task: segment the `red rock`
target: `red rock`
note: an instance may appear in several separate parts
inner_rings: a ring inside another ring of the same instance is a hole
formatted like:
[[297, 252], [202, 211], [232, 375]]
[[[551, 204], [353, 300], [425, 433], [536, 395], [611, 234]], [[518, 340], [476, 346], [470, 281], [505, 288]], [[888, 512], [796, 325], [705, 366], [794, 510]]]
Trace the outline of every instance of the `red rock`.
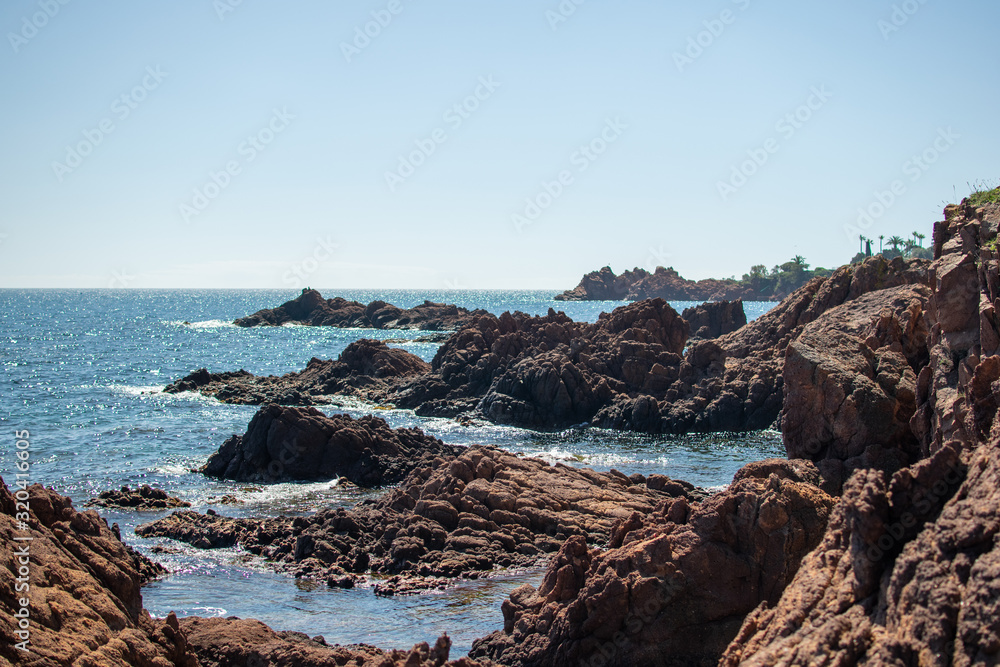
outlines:
[[613, 530], [607, 551], [593, 550], [579, 536], [567, 540], [553, 560], [539, 589], [522, 585], [503, 606], [504, 629], [475, 642], [471, 656], [510, 665], [684, 665], [713, 664], [736, 633], [742, 618], [762, 600], [776, 601], [809, 550], [819, 542], [835, 500], [809, 482], [793, 481], [804, 476], [819, 477], [813, 465], [803, 460], [791, 463], [774, 460], [766, 466], [747, 467], [729, 489], [691, 507], [683, 497], [662, 502], [653, 513], [636, 513], [620, 521]]

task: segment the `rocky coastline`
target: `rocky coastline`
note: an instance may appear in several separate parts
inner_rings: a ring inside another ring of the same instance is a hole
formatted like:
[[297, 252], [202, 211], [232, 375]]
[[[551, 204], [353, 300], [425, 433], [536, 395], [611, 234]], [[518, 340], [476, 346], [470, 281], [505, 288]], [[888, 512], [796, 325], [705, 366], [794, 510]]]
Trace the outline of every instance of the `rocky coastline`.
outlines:
[[1000, 204], [948, 206], [933, 229], [934, 261], [874, 258], [811, 281], [756, 321], [691, 343], [691, 333], [714, 333], [711, 313], [697, 329], [661, 299], [638, 300], [587, 325], [550, 310], [546, 316], [474, 314], [442, 347], [431, 365], [417, 366], [366, 341], [346, 359], [314, 364], [293, 378], [306, 398], [328, 396], [340, 382], [429, 415], [469, 414], [543, 429], [579, 423], [656, 432], [780, 427], [787, 456], [744, 465], [728, 487], [713, 494], [664, 476], [598, 472], [525, 458], [489, 446], [451, 447], [416, 430], [394, 429], [374, 418], [328, 417], [311, 408], [271, 404], [267, 390], [293, 381], [213, 376], [206, 371], [183, 381], [198, 390], [257, 392], [262, 406], [244, 435], [227, 440], [206, 464], [205, 474], [261, 482], [341, 476], [371, 487], [399, 483], [378, 498], [301, 517], [239, 518], [182, 510], [139, 527], [140, 537], [180, 540], [204, 549], [238, 545], [282, 571], [342, 588], [370, 584], [377, 595], [417, 593], [504, 568], [544, 566], [542, 584], [521, 586], [502, 604], [496, 631], [476, 641], [469, 657], [450, 664], [447, 637], [403, 651], [330, 646], [320, 637], [274, 631], [256, 620], [151, 618], [142, 607], [140, 586], [163, 569], [122, 543], [116, 527], [38, 484], [29, 488], [31, 508], [23, 519], [6, 484], [0, 484], [0, 526], [4, 552], [0, 659], [27, 665], [17, 649], [16, 534], [31, 534], [32, 664], [73, 665], [480, 665], [652, 665], [968, 665], [1000, 662], [1000, 419], [1000, 252], [996, 250]]

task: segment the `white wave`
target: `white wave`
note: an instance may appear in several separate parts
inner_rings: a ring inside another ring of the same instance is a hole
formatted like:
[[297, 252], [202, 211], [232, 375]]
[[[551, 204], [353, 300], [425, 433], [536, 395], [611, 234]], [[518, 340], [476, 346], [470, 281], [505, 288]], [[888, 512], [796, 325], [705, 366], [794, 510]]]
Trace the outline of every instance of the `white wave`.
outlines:
[[214, 319], [213, 320], [209, 320], [194, 322], [183, 321], [179, 320], [167, 321], [164, 323], [171, 325], [178, 326], [182, 326], [193, 329], [211, 329], [229, 327], [233, 327], [237, 326], [230, 321]]
[[113, 392], [131, 396], [154, 395], [159, 395], [163, 393], [161, 385], [140, 386], [113, 384], [106, 386]]

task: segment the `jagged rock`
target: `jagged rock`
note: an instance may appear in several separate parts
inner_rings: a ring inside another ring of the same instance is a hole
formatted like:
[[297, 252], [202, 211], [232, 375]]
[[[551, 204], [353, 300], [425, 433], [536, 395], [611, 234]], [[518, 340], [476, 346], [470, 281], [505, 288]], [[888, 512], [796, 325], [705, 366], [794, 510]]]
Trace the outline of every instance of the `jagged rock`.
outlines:
[[684, 310], [681, 315], [689, 324], [693, 337], [703, 339], [717, 338], [723, 335], [735, 331], [748, 323], [741, 298], [734, 301], [723, 301], [707, 302]]
[[164, 393], [198, 392], [226, 403], [258, 405], [269, 403], [287, 405], [316, 405], [330, 403], [332, 395], [344, 395], [377, 400], [393, 383], [424, 374], [430, 370], [430, 365], [407, 351], [387, 346], [384, 342], [362, 339], [350, 344], [336, 360], [311, 359], [304, 371], [278, 376], [257, 377], [243, 370], [216, 374], [202, 368], [165, 387]]
[[318, 291], [305, 288], [299, 297], [276, 308], [261, 310], [247, 317], [235, 320], [234, 324], [242, 327], [265, 326], [278, 326], [289, 323], [314, 326], [355, 327], [382, 329], [411, 329], [435, 331], [456, 329], [464, 324], [473, 316], [486, 311], [472, 311], [452, 305], [427, 302], [407, 310], [378, 300], [366, 305], [341, 298], [324, 299]]
[[359, 486], [374, 487], [397, 483], [414, 469], [432, 463], [435, 458], [456, 456], [462, 448], [445, 444], [417, 429], [391, 429], [384, 420], [369, 415], [356, 420], [343, 414], [328, 417], [314, 408], [300, 408], [269, 405], [261, 408], [251, 421], [245, 434], [231, 436], [208, 460], [202, 471], [208, 476], [245, 482], [324, 481], [342, 477]]
[[1000, 422], [996, 418], [1000, 357], [995, 356], [995, 307], [1000, 274], [994, 249], [1000, 206], [974, 208], [965, 203], [945, 209], [946, 221], [935, 225], [935, 259], [931, 269], [933, 292], [926, 312], [928, 360], [917, 378], [917, 411], [909, 423], [919, 441], [919, 460], [894, 472], [879, 466], [866, 466], [849, 477], [821, 544], [807, 558], [777, 604], [764, 603], [748, 616], [720, 665], [787, 665], [811, 662], [819, 655], [829, 664], [886, 665], [948, 665], [993, 664], [1000, 662], [1000, 626], [996, 600], [1000, 598], [1000, 548], [996, 539], [1000, 532]]
[[[82, 512], [74, 510], [70, 500], [37, 484], [27, 488], [29, 512], [25, 512], [0, 478], [0, 637], [0, 662], [6, 664], [131, 666], [146, 667], [194, 667], [199, 663], [189, 651], [173, 614], [165, 620], [153, 620], [143, 608], [140, 587], [146, 576], [164, 570], [122, 543], [115, 531], [93, 510]], [[28, 628], [24, 631], [15, 615], [21, 611], [20, 599], [28, 600]], [[15, 633], [27, 632], [28, 653], [15, 646], [26, 638]], [[31, 541], [17, 541], [17, 537], [31, 537]], [[30, 556], [20, 556], [22, 549], [28, 549]]]
[[142, 537], [170, 537], [203, 549], [239, 546], [276, 564], [279, 569], [327, 581], [334, 586], [353, 585], [361, 574], [400, 575], [397, 579], [381, 582], [376, 592], [386, 594], [442, 586], [442, 578], [477, 577], [496, 568], [521, 567], [542, 563], [568, 539], [576, 535], [593, 545], [606, 541], [616, 520], [651, 512], [657, 505], [681, 496], [692, 502], [706, 495], [694, 487], [659, 476], [632, 479], [618, 472], [602, 473], [518, 457], [492, 448], [472, 446], [456, 457], [439, 458], [432, 467], [417, 468], [400, 486], [375, 501], [365, 501], [350, 509], [327, 509], [308, 517], [264, 519], [227, 518], [219, 515], [182, 511], [139, 527], [136, 532]]
[[187, 638], [190, 648], [197, 656], [202, 667], [250, 667], [258, 665], [277, 667], [326, 667], [332, 665], [350, 665], [358, 667], [474, 667], [481, 664], [465, 658], [455, 661], [448, 661], [451, 643], [447, 636], [440, 637], [432, 648], [426, 643], [417, 644], [411, 651], [385, 651], [369, 645], [341, 646], [329, 646], [321, 636], [311, 638], [303, 633], [293, 632], [276, 632], [259, 621], [234, 618], [203, 618], [193, 617], [181, 619], [180, 626]]
[[112, 490], [103, 492], [97, 497], [87, 502], [85, 506], [94, 506], [148, 511], [168, 509], [183, 507], [190, 507], [191, 503], [170, 496], [161, 489], [155, 489], [146, 484], [134, 490], [125, 485], [119, 490]]
[[651, 514], [635, 513], [614, 526], [607, 551], [590, 550], [582, 539], [569, 539], [549, 566], [540, 589], [522, 585], [503, 605], [504, 629], [476, 642], [470, 655], [521, 667], [536, 665], [566, 666], [579, 664], [671, 666], [713, 664], [739, 628], [742, 617], [763, 600], [776, 601], [796, 571], [802, 558], [819, 542], [835, 500], [809, 482], [793, 480], [819, 477], [815, 467], [807, 461], [787, 462], [773, 461], [744, 468], [729, 489], [693, 506], [684, 497], [661, 503]]
[[399, 386], [390, 397], [399, 407], [414, 407], [419, 414], [452, 416], [473, 408], [492, 421], [541, 428], [553, 428], [586, 422], [618, 392], [639, 391], [644, 387], [670, 381], [676, 375], [688, 333], [687, 324], [663, 300], [651, 300], [619, 308], [608, 314], [602, 314], [595, 324], [579, 323], [551, 310], [545, 317], [530, 317], [521, 313], [478, 316], [443, 345], [433, 360], [433, 373]]

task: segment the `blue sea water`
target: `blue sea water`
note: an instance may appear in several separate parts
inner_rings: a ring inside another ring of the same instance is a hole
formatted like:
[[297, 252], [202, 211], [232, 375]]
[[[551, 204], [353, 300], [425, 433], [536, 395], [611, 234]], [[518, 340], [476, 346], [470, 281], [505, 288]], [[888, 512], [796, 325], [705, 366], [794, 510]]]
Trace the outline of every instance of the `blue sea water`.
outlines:
[[[192, 503], [194, 510], [241, 516], [273, 516], [312, 512], [326, 506], [348, 506], [377, 492], [339, 488], [335, 482], [315, 484], [246, 485], [210, 480], [193, 471], [231, 434], [243, 432], [256, 407], [227, 405], [195, 394], [162, 394], [163, 386], [199, 367], [220, 371], [244, 369], [255, 374], [279, 374], [302, 369], [311, 357], [333, 358], [357, 338], [400, 339], [400, 346], [429, 361], [439, 345], [409, 342], [414, 332], [291, 326], [245, 329], [231, 325], [232, 319], [280, 304], [297, 295], [287, 290], [9, 290], [0, 290], [0, 357], [4, 370], [0, 414], [5, 442], [0, 438], [0, 473], [9, 484], [14, 474], [14, 430], [31, 431], [32, 480], [53, 487], [80, 506], [101, 491], [149, 482]], [[378, 598], [368, 588], [333, 590], [270, 571], [261, 561], [237, 550], [202, 551], [166, 540], [143, 540], [134, 535], [134, 527], [166, 514], [101, 511], [101, 515], [121, 526], [123, 539], [166, 566], [172, 574], [143, 588], [145, 606], [155, 615], [234, 615], [261, 620], [278, 629], [320, 634], [330, 643], [367, 643], [388, 648], [408, 647], [448, 631], [458, 656], [468, 650], [473, 639], [503, 627], [499, 603], [518, 585], [540, 581], [540, 570], [510, 573], [457, 585], [445, 591], [400, 598]], [[466, 445], [480, 443], [564, 463], [625, 472], [660, 473], [708, 487], [724, 486], [743, 463], [784, 453], [778, 433], [655, 436], [582, 428], [547, 434], [503, 426], [462, 426], [451, 420], [417, 417], [411, 412], [344, 400], [342, 404], [322, 407], [326, 413], [376, 414], [394, 426], [417, 426], [447, 442]], [[592, 321], [623, 302], [555, 302], [550, 291], [385, 291], [325, 289], [323, 294], [368, 302], [377, 298], [408, 308], [427, 299], [500, 313], [506, 310], [542, 315], [553, 307], [580, 321]], [[766, 312], [773, 303], [745, 303], [749, 320]], [[243, 505], [218, 505], [223, 494], [237, 495]], [[692, 303], [672, 303], [678, 312]]]

